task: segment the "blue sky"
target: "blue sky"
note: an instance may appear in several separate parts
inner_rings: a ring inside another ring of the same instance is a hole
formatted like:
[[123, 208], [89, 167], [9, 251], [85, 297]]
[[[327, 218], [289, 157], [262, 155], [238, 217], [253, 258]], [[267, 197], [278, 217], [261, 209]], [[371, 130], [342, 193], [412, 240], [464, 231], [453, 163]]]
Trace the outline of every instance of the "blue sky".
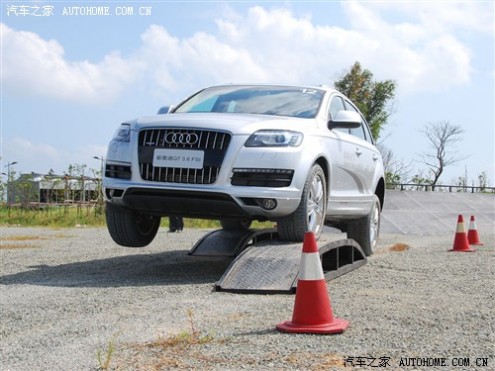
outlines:
[[[99, 169], [100, 163], [92, 157], [105, 155], [107, 143], [120, 123], [131, 118], [155, 113], [160, 106], [175, 104], [204, 86], [235, 82], [248, 82], [331, 85], [357, 61], [372, 72], [376, 80], [393, 79], [398, 85], [392, 116], [379, 141], [393, 152], [396, 161], [409, 165], [410, 173], [428, 175], [427, 167], [420, 162], [421, 153], [430, 150], [421, 129], [430, 122], [445, 121], [461, 126], [464, 131], [462, 139], [452, 149], [466, 159], [447, 168], [441, 179], [443, 184], [450, 184], [467, 173], [470, 185], [482, 171], [488, 174], [490, 185], [495, 185], [494, 104], [495, 100], [494, 1], [470, 1], [288, 1], [272, 2], [237, 1], [233, 2], [181, 1], [2, 1], [1, 18], [1, 120], [2, 128], [1, 159], [2, 173], [8, 162], [16, 161], [15, 172], [64, 173], [70, 164], [87, 164], [89, 168]], [[108, 7], [110, 15], [63, 15], [90, 6]], [[134, 15], [120, 15], [130, 8]]]

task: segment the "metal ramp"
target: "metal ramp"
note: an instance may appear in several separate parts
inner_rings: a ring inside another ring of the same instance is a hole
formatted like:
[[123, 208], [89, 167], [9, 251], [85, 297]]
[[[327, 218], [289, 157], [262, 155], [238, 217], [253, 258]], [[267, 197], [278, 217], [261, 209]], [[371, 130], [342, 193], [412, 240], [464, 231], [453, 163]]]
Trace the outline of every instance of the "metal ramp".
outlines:
[[[261, 293], [265, 294], [294, 293], [297, 285], [297, 280], [302, 250], [302, 242], [294, 243], [279, 240], [275, 229], [264, 230], [232, 231], [216, 230], [203, 237], [191, 250], [188, 254], [198, 256], [217, 256], [236, 257], [221, 278], [215, 285], [215, 290], [242, 293]], [[345, 239], [335, 240], [336, 235], [322, 234], [318, 242], [322, 265], [326, 280], [332, 279], [358, 268], [366, 263], [366, 257], [359, 245], [353, 239]]]
[[235, 257], [245, 249], [250, 246], [264, 240], [272, 240], [276, 235], [276, 229], [248, 230], [227, 230], [219, 229], [211, 232], [202, 237], [192, 248], [187, 254], [197, 256], [222, 257]]

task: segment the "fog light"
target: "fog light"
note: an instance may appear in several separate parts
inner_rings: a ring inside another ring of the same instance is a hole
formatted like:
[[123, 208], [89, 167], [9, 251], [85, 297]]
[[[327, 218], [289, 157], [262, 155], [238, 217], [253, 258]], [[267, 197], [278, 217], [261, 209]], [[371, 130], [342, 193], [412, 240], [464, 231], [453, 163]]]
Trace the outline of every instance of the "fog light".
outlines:
[[277, 201], [274, 199], [257, 199], [256, 201], [259, 206], [266, 210], [271, 210], [275, 209], [277, 205]]
[[109, 200], [110, 200], [116, 197], [122, 197], [124, 190], [118, 189], [106, 189], [106, 195]]

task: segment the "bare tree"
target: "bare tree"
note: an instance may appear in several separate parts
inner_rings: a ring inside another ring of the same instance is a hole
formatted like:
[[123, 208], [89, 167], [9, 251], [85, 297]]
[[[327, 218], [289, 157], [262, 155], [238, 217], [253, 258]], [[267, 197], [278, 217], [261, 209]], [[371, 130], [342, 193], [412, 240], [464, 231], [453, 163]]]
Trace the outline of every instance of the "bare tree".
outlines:
[[392, 150], [386, 147], [382, 144], [378, 143], [377, 146], [381, 153], [383, 158], [385, 172], [386, 178], [386, 183], [388, 187], [393, 188], [392, 184], [407, 183], [410, 177], [411, 169], [411, 163], [406, 164], [402, 159], [397, 159], [395, 155]]
[[449, 121], [440, 121], [427, 124], [422, 131], [426, 136], [430, 145], [431, 151], [422, 155], [423, 163], [427, 165], [433, 174], [432, 186], [436, 185], [441, 175], [446, 167], [464, 159], [465, 157], [460, 156], [450, 148], [451, 146], [462, 139], [460, 135], [464, 132], [461, 127], [450, 123]]

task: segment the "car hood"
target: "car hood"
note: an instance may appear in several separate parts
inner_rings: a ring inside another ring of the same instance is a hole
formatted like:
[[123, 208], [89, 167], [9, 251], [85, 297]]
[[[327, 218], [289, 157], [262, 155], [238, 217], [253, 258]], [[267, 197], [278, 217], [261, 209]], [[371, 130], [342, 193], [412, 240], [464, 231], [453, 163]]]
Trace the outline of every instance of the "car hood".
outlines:
[[139, 130], [145, 128], [152, 128], [173, 127], [216, 130], [227, 131], [235, 135], [250, 134], [257, 130], [264, 129], [276, 129], [285, 130], [304, 131], [315, 127], [316, 123], [315, 119], [306, 119], [264, 115], [239, 114], [221, 113], [172, 113], [174, 114], [159, 115], [143, 117], [130, 122], [132, 130]]

